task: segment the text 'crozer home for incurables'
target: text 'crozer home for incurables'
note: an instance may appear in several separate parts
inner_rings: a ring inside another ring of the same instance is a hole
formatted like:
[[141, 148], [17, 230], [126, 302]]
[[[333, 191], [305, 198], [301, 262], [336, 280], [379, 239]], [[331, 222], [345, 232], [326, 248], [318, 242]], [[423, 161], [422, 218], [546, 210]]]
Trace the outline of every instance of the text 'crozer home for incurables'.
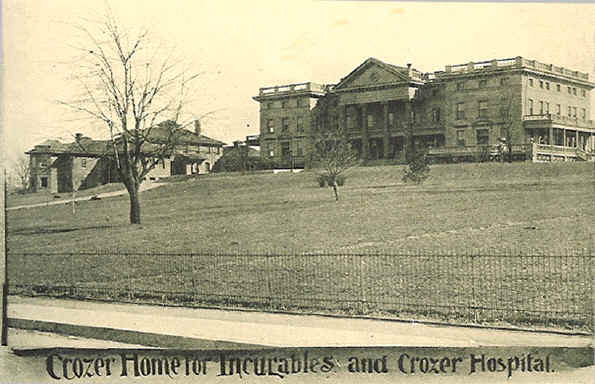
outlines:
[[[317, 129], [337, 125], [347, 133], [352, 144], [364, 160], [404, 161], [407, 145], [424, 146], [435, 161], [478, 161], [484, 153], [493, 153], [496, 148], [510, 150], [515, 160], [545, 161], [593, 159], [595, 126], [590, 119], [590, 92], [594, 87], [587, 74], [561, 67], [519, 57], [446, 66], [444, 71], [422, 73], [411, 66], [395, 66], [370, 57], [335, 85], [322, 85], [311, 82], [261, 88], [255, 99], [260, 105], [260, 136], [261, 156], [285, 165], [302, 166], [308, 161], [312, 136]], [[318, 108], [324, 101], [325, 109]]]

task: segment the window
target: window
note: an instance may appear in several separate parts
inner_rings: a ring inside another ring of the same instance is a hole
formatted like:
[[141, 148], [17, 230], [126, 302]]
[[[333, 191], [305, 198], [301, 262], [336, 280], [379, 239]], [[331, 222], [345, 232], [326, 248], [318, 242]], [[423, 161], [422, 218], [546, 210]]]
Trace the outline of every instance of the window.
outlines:
[[573, 91], [573, 95], [576, 96], [577, 94], [577, 90], [578, 89], [574, 88], [571, 90]]
[[584, 89], [581, 90], [582, 97], [586, 97], [586, 90]]
[[571, 94], [571, 87], [568, 86], [567, 88], [568, 92], [568, 94]]
[[166, 168], [165, 161], [165, 159], [162, 159], [161, 162], [163, 170], [164, 169]]
[[544, 84], [543, 80], [539, 80], [539, 86], [540, 88], [544, 88]]
[[48, 178], [44, 176], [40, 178], [41, 183], [41, 187], [46, 188], [47, 188], [48, 184]]
[[577, 116], [577, 107], [573, 107], [573, 116], [576, 120]]
[[390, 127], [394, 127], [394, 114], [393, 112], [389, 112], [388, 115], [388, 126]]
[[528, 79], [529, 85], [529, 86], [533, 87], [534, 86], [533, 81], [533, 79], [531, 78]]
[[488, 145], [489, 143], [489, 130], [487, 129], [477, 129], [476, 134], [477, 145]]
[[301, 117], [297, 117], [296, 128], [297, 132], [303, 132], [303, 118]]
[[464, 103], [457, 103], [456, 106], [456, 119], [459, 120], [464, 119], [465, 116], [464, 111]]
[[530, 99], [528, 101], [528, 109], [529, 115], [533, 115], [533, 101], [534, 100]]
[[547, 90], [551, 89], [550, 88], [550, 84], [551, 83], [547, 82], [545, 84]]
[[549, 116], [550, 110], [550, 104], [549, 102], [545, 102], [545, 114], [548, 114]]
[[415, 123], [416, 121], [416, 112], [412, 110], [410, 116], [412, 122]]
[[282, 128], [282, 132], [287, 132], [289, 127], [289, 119], [287, 117], [283, 117], [281, 121]]
[[540, 109], [540, 115], [543, 115], [544, 113], [544, 103], [543, 101], [539, 101]]
[[581, 109], [582, 120], [586, 120], [586, 109], [584, 108]]
[[369, 129], [371, 129], [375, 127], [375, 120], [376, 120], [374, 115], [372, 114], [368, 114], [367, 117], [367, 125]]
[[299, 157], [303, 156], [303, 149], [300, 142], [298, 142], [300, 141], [296, 142], [296, 152]]
[[488, 102], [484, 100], [485, 101], [479, 101], [479, 117], [482, 118], [486, 118], [488, 114]]
[[500, 113], [500, 117], [505, 118], [507, 118], [509, 113], [509, 101], [507, 97], [503, 96], [501, 96], [500, 99], [500, 107], [499, 111]]
[[281, 103], [281, 108], [287, 108], [287, 102], [286, 100], [282, 100]]
[[508, 81], [508, 78], [504, 77], [505, 78], [501, 78], [500, 81], [500, 85], [503, 86], [507, 85]]
[[440, 120], [440, 108], [435, 108], [433, 109], [432, 110], [432, 121], [435, 122], [439, 122]]
[[570, 106], [568, 106], [568, 117], [571, 117], [572, 115], [572, 107]]
[[480, 80], [479, 83], [479, 88], [483, 88], [487, 87], [487, 80]]
[[274, 133], [274, 130], [273, 119], [268, 119], [267, 122], [267, 129], [268, 133]]
[[556, 113], [559, 117], [561, 114], [561, 104], [557, 104], [556, 107]]
[[556, 84], [556, 88], [557, 92], [560, 92], [561, 90], [561, 85], [560, 84]]
[[353, 129], [354, 127], [354, 121], [352, 117], [353, 116], [347, 115], [346, 120], [347, 129]]
[[464, 82], [458, 82], [456, 85], [456, 90], [458, 91], [460, 91], [464, 90]]
[[457, 146], [465, 146], [464, 130], [457, 130], [456, 132]]
[[87, 161], [85, 160], [88, 160], [84, 158], [82, 159], [81, 160], [81, 166], [82, 168], [86, 168], [87, 166]]

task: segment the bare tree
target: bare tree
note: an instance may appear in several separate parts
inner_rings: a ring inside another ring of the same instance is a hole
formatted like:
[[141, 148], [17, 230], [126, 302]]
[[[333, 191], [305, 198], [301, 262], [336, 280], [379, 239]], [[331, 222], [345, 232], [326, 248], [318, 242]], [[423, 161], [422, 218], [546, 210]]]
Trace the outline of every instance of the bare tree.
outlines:
[[[147, 30], [133, 34], [121, 27], [109, 11], [107, 16], [90, 27], [77, 26], [82, 42], [76, 48], [80, 53], [76, 66], [81, 69], [72, 74], [72, 78], [80, 86], [82, 94], [73, 100], [58, 102], [100, 123], [109, 134], [110, 140], [109, 156], [115, 163], [121, 180], [127, 189], [130, 199], [130, 224], [140, 224], [141, 218], [139, 187], [149, 172], [161, 161], [174, 153], [177, 140], [184, 124], [181, 120], [184, 113], [190, 84], [198, 75], [188, 73], [183, 65], [183, 61], [163, 53], [160, 47], [152, 47]], [[167, 120], [167, 124], [159, 124], [161, 129], [155, 130], [156, 123]]]
[[23, 191], [28, 191], [30, 187], [30, 181], [31, 175], [29, 159], [26, 157], [21, 155], [14, 161], [13, 168], [14, 173], [17, 177], [21, 187]]
[[329, 186], [333, 188], [336, 201], [339, 201], [338, 188], [338, 179], [349, 169], [358, 164], [358, 153], [352, 148], [351, 144], [343, 133], [341, 128], [335, 128], [318, 132], [314, 139], [313, 146], [314, 163], [320, 170], [321, 176], [325, 178]]
[[329, 186], [332, 187], [336, 201], [339, 201], [338, 188], [338, 179], [349, 169], [355, 166], [359, 163], [358, 154], [352, 147], [345, 129], [342, 125], [338, 123], [338, 117], [336, 111], [333, 107], [336, 106], [336, 100], [331, 94], [324, 99], [319, 100], [315, 114], [317, 123], [312, 139], [312, 157], [313, 163], [320, 171], [321, 177], [325, 178]]
[[499, 144], [501, 156], [501, 161], [505, 161], [512, 162], [513, 152], [512, 132], [514, 123], [513, 106], [514, 106], [513, 99], [513, 92], [510, 90], [505, 92], [501, 95], [500, 106], [500, 117], [502, 121], [501, 139], [503, 142]]

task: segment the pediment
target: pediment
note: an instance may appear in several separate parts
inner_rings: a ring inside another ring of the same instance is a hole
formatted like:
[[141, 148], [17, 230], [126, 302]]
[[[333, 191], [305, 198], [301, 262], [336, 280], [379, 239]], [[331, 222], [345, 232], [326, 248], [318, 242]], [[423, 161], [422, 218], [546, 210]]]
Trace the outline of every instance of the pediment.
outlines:
[[390, 83], [404, 82], [408, 80], [405, 68], [403, 72], [397, 67], [390, 66], [375, 59], [369, 59], [353, 71], [338, 84], [334, 89], [353, 88], [359, 88]]

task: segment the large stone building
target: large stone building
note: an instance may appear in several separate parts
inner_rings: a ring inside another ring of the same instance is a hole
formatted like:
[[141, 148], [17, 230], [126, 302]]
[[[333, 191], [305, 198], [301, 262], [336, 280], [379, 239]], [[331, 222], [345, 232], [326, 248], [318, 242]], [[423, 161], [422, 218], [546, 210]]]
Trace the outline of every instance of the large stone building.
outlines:
[[[30, 158], [30, 189], [34, 192], [46, 190], [55, 193], [70, 192], [74, 190], [84, 189], [119, 181], [119, 176], [113, 154], [113, 146], [110, 140], [96, 140], [77, 134], [74, 143], [64, 143], [54, 140], [48, 140], [36, 146], [26, 153]], [[194, 131], [179, 129], [175, 131], [176, 139], [174, 149], [162, 157], [156, 166], [147, 174], [146, 179], [153, 180], [174, 175], [183, 175], [205, 173], [209, 173], [217, 160], [222, 156], [224, 143], [200, 134], [200, 122], [194, 121]], [[150, 153], [152, 145], [158, 145], [161, 139], [171, 135], [171, 131], [161, 124], [150, 131], [150, 139], [143, 144], [146, 153]]]
[[[446, 66], [444, 71], [421, 73], [409, 64], [404, 67], [388, 64], [373, 58], [369, 58], [334, 85], [320, 85], [312, 82], [262, 88], [254, 99], [260, 103], [260, 135], [261, 155], [282, 164], [307, 165], [311, 139], [318, 127], [336, 124], [348, 133], [353, 146], [365, 160], [390, 159], [396, 162], [403, 161], [407, 145], [419, 145], [428, 148], [430, 156], [447, 161], [476, 160], [481, 153], [499, 148], [512, 149], [514, 158], [541, 161], [591, 159], [595, 146], [594, 138], [595, 126], [590, 119], [590, 93], [595, 84], [589, 81], [588, 74], [519, 57], [494, 60]], [[324, 99], [327, 106], [323, 111], [319, 106]], [[511, 146], [499, 144], [507, 141]]]

